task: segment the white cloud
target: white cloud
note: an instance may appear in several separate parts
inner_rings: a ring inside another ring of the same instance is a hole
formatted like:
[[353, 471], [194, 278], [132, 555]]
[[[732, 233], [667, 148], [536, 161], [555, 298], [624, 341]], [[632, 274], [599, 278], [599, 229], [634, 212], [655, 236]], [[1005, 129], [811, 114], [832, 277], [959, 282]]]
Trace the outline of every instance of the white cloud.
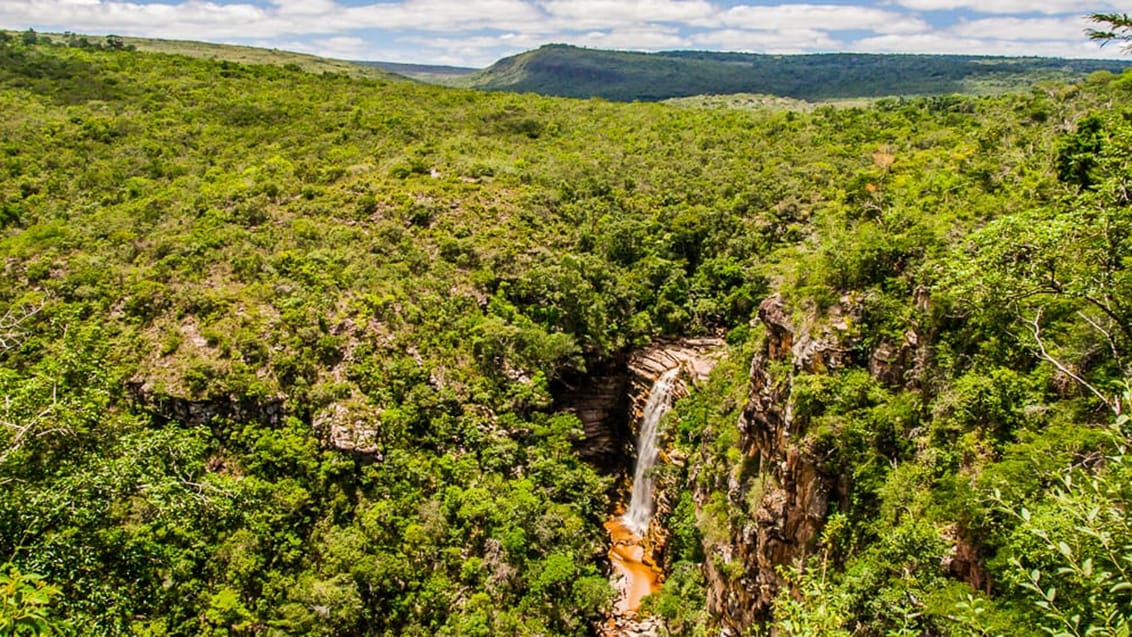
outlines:
[[793, 4], [781, 4], [772, 6], [756, 6], [742, 5], [734, 7], [718, 15], [715, 19], [724, 26], [747, 29], [779, 30], [784, 29], [815, 29], [824, 31], [865, 30], [880, 33], [915, 33], [929, 30], [928, 24], [914, 16], [867, 7], [844, 5]]
[[1068, 14], [1081, 15], [1091, 12], [1120, 9], [1115, 0], [1096, 0], [1086, 7], [1082, 0], [894, 0], [894, 4], [915, 10], [943, 11], [965, 9], [984, 14]]
[[[1084, 16], [1076, 15], [1033, 17], [1006, 16], [961, 20], [950, 27], [912, 36], [904, 34], [882, 34], [849, 43], [851, 49], [873, 52], [904, 52], [958, 54], [974, 54], [1079, 58], [1121, 58], [1120, 49], [1102, 49], [1085, 37], [1085, 29], [1091, 24]], [[1011, 0], [985, 0], [988, 9], [1004, 9], [1011, 4]], [[943, 0], [903, 0], [907, 3], [915, 2], [943, 4]], [[1058, 0], [1050, 0], [1047, 6], [1058, 6]]]
[[600, 48], [639, 50], [652, 50], [685, 48], [690, 45], [690, 40], [678, 34], [677, 29], [647, 28], [630, 28], [607, 31], [590, 32], [574, 36], [567, 36], [564, 42], [581, 46]]
[[837, 50], [842, 46], [825, 32], [811, 29], [786, 29], [777, 31], [759, 30], [721, 29], [696, 34], [691, 39], [693, 44], [698, 47], [707, 47], [725, 50], [762, 52], [779, 54]]
[[332, 12], [335, 8], [335, 4], [333, 0], [271, 0], [271, 4], [277, 6], [281, 14], [288, 14], [310, 16], [314, 16]]
[[276, 0], [271, 6], [263, 7], [248, 3], [223, 4], [190, 0], [175, 4], [147, 4], [117, 0], [31, 0], [27, 2], [0, 2], [0, 25], [39, 25], [75, 31], [102, 32], [182, 38], [267, 38], [307, 34], [336, 34], [365, 28], [431, 30], [449, 32], [467, 32], [485, 28], [514, 29], [543, 21], [545, 14], [524, 0], [406, 0], [350, 7], [323, 0], [308, 3], [297, 0]]
[[1053, 41], [1058, 40], [1070, 41], [1077, 40], [1084, 41], [1084, 32], [1088, 24], [1086, 19], [1074, 17], [1029, 19], [1010, 17], [988, 18], [961, 22], [948, 29], [948, 33], [959, 37], [976, 39]]
[[1117, 57], [1111, 51], [1105, 54], [1094, 44], [1086, 41], [1058, 40], [1041, 40], [1031, 41], [996, 39], [968, 38], [945, 32], [911, 36], [901, 35], [885, 35], [862, 39], [851, 43], [851, 49], [868, 52], [887, 52], [943, 54], [1063, 57], [1068, 58], [1084, 58]]
[[685, 23], [708, 18], [718, 11], [711, 3], [703, 0], [544, 0], [538, 4], [558, 22], [574, 29], [600, 28], [623, 25], [665, 22], [672, 23]]
[[536, 7], [522, 0], [405, 0], [401, 2], [376, 3], [362, 6], [341, 8], [332, 15], [341, 29], [358, 28], [405, 29], [451, 32], [464, 32], [490, 28], [506, 30], [520, 29], [543, 20], [544, 16]]
[[7, 25], [57, 27], [61, 30], [96, 33], [113, 32], [130, 35], [147, 35], [155, 37], [206, 38], [270, 37], [293, 31], [285, 27], [288, 21], [277, 18], [273, 13], [251, 4], [220, 4], [192, 1], [174, 5], [164, 4], [147, 4], [102, 0], [79, 2], [68, 0], [31, 0], [27, 2], [0, 2], [0, 23]]

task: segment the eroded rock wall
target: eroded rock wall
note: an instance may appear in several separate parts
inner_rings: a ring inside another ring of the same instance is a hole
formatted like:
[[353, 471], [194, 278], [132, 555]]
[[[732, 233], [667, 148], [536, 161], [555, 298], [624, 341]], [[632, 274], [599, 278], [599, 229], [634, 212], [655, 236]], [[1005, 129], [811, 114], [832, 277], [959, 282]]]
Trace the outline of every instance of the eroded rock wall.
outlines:
[[629, 407], [628, 388], [628, 378], [622, 360], [612, 362], [583, 377], [563, 381], [555, 389], [555, 409], [575, 413], [583, 425], [584, 437], [577, 444], [578, 454], [586, 460], [610, 472], [622, 472], [626, 470], [626, 460], [631, 454], [632, 444], [628, 422]]
[[[715, 364], [723, 343], [717, 338], [690, 338], [670, 341], [661, 341], [634, 351], [621, 360], [614, 361], [584, 377], [564, 383], [556, 389], [556, 409], [575, 413], [581, 421], [585, 435], [578, 448], [581, 457], [613, 471], [631, 470], [634, 453], [633, 442], [637, 433], [635, 426], [641, 415], [649, 390], [663, 373], [675, 367], [683, 366], [685, 382], [695, 382], [706, 378]], [[687, 392], [684, 386], [679, 392]]]
[[[845, 496], [844, 478], [830, 472], [805, 442], [806, 423], [794, 415], [790, 399], [793, 380], [798, 373], [828, 373], [851, 364], [855, 342], [855, 304], [848, 298], [818, 316], [796, 317], [779, 296], [773, 296], [762, 302], [757, 316], [766, 334], [750, 365], [748, 398], [739, 418], [741, 466], [730, 467], [714, 481], [693, 480], [695, 501], [703, 509], [715, 493], [725, 493], [729, 521], [723, 538], [705, 536], [705, 573], [708, 583], [708, 610], [731, 635], [770, 618], [773, 600], [783, 584], [778, 574], [778, 567], [791, 564], [814, 551], [832, 501]], [[700, 462], [718, 462], [707, 451]]]

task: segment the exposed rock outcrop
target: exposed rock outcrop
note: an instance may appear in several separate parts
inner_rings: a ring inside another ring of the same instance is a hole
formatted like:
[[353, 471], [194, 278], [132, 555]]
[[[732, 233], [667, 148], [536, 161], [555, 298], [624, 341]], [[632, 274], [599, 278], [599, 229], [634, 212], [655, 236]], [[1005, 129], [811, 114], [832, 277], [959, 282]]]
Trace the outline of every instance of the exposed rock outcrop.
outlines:
[[[282, 396], [268, 397], [254, 397], [225, 394], [202, 397], [191, 397], [176, 389], [159, 389], [139, 379], [129, 386], [130, 393], [136, 404], [160, 420], [191, 426], [207, 425], [219, 419], [235, 421], [254, 421], [270, 427], [277, 427], [282, 423], [286, 412], [286, 398]], [[356, 398], [333, 403], [313, 415], [312, 425], [316, 434], [325, 446], [346, 452], [364, 455], [376, 460], [382, 460], [377, 443], [380, 422], [376, 410], [366, 405], [364, 399]]]
[[813, 551], [832, 500], [842, 497], [845, 485], [839, 475], [830, 475], [805, 442], [805, 423], [794, 415], [790, 399], [793, 378], [798, 372], [825, 373], [851, 364], [856, 339], [852, 326], [858, 323], [853, 299], [844, 299], [819, 317], [798, 318], [792, 315], [781, 298], [773, 295], [761, 304], [757, 315], [767, 334], [751, 363], [748, 399], [739, 420], [743, 465], [725, 473], [721, 483], [706, 484], [694, 479], [696, 501], [702, 508], [715, 490], [726, 492], [727, 505], [740, 510], [740, 515], [728, 516], [733, 522], [726, 539], [707, 539], [705, 574], [709, 583], [708, 610], [720, 619], [723, 629], [737, 634], [750, 625], [769, 619], [773, 599], [783, 584], [776, 571]]
[[177, 422], [190, 426], [204, 425], [219, 418], [241, 421], [255, 421], [270, 426], [278, 426], [284, 415], [284, 397], [255, 398], [232, 395], [224, 395], [195, 398], [172, 391], [163, 391], [142, 380], [137, 380], [128, 386], [131, 397], [139, 406], [161, 420]]
[[379, 415], [376, 409], [366, 404], [365, 400], [355, 396], [352, 400], [333, 403], [314, 415], [312, 422], [315, 431], [324, 444], [339, 450], [367, 456], [379, 462], [382, 458], [378, 442], [380, 427]]
[[616, 360], [584, 377], [562, 385], [556, 389], [556, 409], [575, 413], [581, 422], [586, 436], [577, 449], [582, 457], [610, 470], [629, 471], [634, 454], [632, 443], [636, 433], [634, 424], [640, 417], [649, 389], [664, 372], [678, 366], [683, 366], [687, 380], [694, 382], [704, 379], [714, 367], [722, 348], [722, 340], [714, 338], [691, 338], [671, 341], [661, 341], [633, 352], [626, 358]]
[[578, 444], [578, 452], [586, 460], [613, 471], [625, 471], [626, 459], [631, 457], [631, 437], [628, 426], [629, 403], [628, 392], [628, 378], [622, 366], [614, 364], [579, 380], [574, 387], [564, 387], [558, 391], [557, 409], [576, 413], [584, 429], [584, 439]]
[[991, 591], [991, 581], [985, 565], [984, 557], [980, 553], [979, 543], [968, 535], [961, 527], [954, 525], [943, 529], [942, 535], [951, 547], [950, 553], [945, 556], [941, 565], [948, 574], [957, 579], [964, 582], [975, 590], [981, 590], [989, 595]]
[[652, 386], [661, 375], [675, 367], [684, 367], [684, 377], [694, 383], [706, 379], [722, 354], [723, 340], [716, 338], [705, 337], [684, 339], [676, 341], [661, 341], [649, 346], [635, 351], [629, 357], [627, 365], [633, 387], [631, 392], [635, 407], [639, 410], [644, 403], [644, 398]]

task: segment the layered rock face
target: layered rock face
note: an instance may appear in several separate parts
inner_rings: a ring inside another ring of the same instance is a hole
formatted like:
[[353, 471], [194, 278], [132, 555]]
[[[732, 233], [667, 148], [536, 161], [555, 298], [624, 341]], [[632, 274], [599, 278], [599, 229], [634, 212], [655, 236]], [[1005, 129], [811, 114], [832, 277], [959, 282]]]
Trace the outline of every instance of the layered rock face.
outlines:
[[585, 437], [579, 446], [579, 452], [582, 457], [610, 470], [631, 471], [634, 454], [632, 444], [637, 434], [635, 427], [641, 416], [649, 390], [663, 373], [675, 367], [684, 367], [683, 375], [689, 383], [705, 379], [714, 366], [717, 353], [721, 350], [722, 340], [714, 338], [691, 338], [672, 341], [661, 341], [630, 353], [628, 357], [614, 362], [556, 391], [556, 409], [576, 413], [583, 426]]
[[[670, 369], [681, 368], [679, 381], [673, 389], [672, 402], [686, 395], [692, 386], [705, 380], [717, 363], [724, 350], [724, 343], [721, 339], [704, 337], [658, 342], [632, 353], [627, 361], [630, 416], [630, 436], [635, 439], [639, 433], [636, 427], [640, 424], [649, 391], [660, 377]], [[664, 562], [668, 531], [655, 521], [667, 517], [678, 499], [681, 485], [662, 482], [656, 485], [654, 493], [654, 518], [642, 538], [647, 561], [658, 566]], [[670, 447], [662, 445], [660, 463], [684, 466], [685, 458], [674, 456]]]
[[631, 469], [632, 438], [628, 422], [630, 400], [628, 394], [629, 382], [622, 359], [558, 389], [555, 409], [572, 412], [577, 415], [583, 426], [584, 438], [578, 444], [579, 455], [588, 461], [609, 471], [622, 472]]
[[632, 395], [635, 402], [643, 406], [643, 398], [655, 382], [667, 371], [676, 367], [683, 367], [685, 376], [692, 382], [697, 382], [707, 378], [717, 361], [723, 343], [722, 339], [705, 337], [684, 339], [676, 341], [661, 341], [647, 347], [637, 350], [630, 355], [627, 365], [633, 387]]
[[[739, 421], [743, 466], [727, 472], [721, 483], [700, 485], [693, 494], [701, 508], [715, 491], [725, 492], [728, 506], [740, 509], [741, 514], [729, 517], [745, 521], [729, 528], [727, 541], [707, 540], [705, 572], [709, 587], [708, 611], [720, 621], [725, 634], [738, 634], [749, 626], [769, 619], [773, 600], [783, 583], [775, 570], [813, 552], [832, 502], [844, 496], [846, 484], [841, 476], [828, 474], [805, 442], [805, 425], [793, 413], [790, 397], [793, 378], [798, 373], [826, 373], [850, 365], [855, 340], [851, 326], [857, 323], [852, 303], [844, 299], [820, 317], [802, 321], [793, 317], [781, 298], [775, 295], [762, 302], [757, 316], [767, 332], [761, 348], [751, 361], [749, 393]], [[704, 462], [713, 460], [705, 454]]]
[[160, 420], [179, 422], [189, 426], [199, 426], [220, 418], [254, 421], [270, 426], [276, 426], [282, 421], [284, 414], [284, 397], [256, 399], [229, 394], [204, 398], [191, 398], [183, 391], [158, 390], [144, 380], [136, 379], [129, 383], [127, 388], [134, 403]]

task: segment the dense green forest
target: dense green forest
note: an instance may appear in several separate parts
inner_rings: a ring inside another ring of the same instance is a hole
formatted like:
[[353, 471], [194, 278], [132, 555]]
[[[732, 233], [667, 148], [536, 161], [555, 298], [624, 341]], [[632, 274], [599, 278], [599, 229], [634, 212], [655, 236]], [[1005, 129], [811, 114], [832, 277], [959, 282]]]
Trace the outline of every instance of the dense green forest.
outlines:
[[[1132, 340], [1132, 74], [1094, 73], [1078, 84], [1043, 83], [1013, 96], [882, 99], [867, 107], [745, 110], [614, 103], [442, 88], [403, 81], [103, 47], [54, 45], [26, 33], [0, 41], [0, 397], [0, 634], [159, 635], [590, 635], [612, 605], [603, 523], [616, 475], [580, 460], [581, 422], [556, 406], [576, 380], [659, 338], [724, 333], [727, 359], [665, 420], [671, 459], [659, 478], [670, 492], [668, 581], [647, 604], [671, 634], [826, 635], [1127, 635], [1132, 617], [1132, 426], [1126, 416]], [[747, 442], [759, 434], [750, 404], [775, 394], [793, 424], [789, 443], [831, 495], [817, 535], [796, 547], [799, 560], [771, 566], [773, 609], [740, 621], [746, 610], [712, 601], [748, 588], [753, 564], [738, 559], [773, 483]], [[784, 324], [794, 331], [795, 350], [822, 339], [837, 356], [783, 358]]]
[[478, 74], [445, 77], [447, 83], [492, 90], [503, 90], [572, 97], [598, 97], [619, 101], [650, 101], [709, 94], [759, 93], [812, 101], [837, 99], [960, 94], [985, 95], [1024, 90], [1040, 81], [1075, 81], [1094, 71], [1121, 72], [1128, 64], [1118, 60], [1073, 60], [1050, 58], [1015, 58], [984, 56], [844, 53], [833, 54], [781, 55], [703, 51], [667, 51], [652, 53], [592, 49], [556, 44], [504, 58]]

